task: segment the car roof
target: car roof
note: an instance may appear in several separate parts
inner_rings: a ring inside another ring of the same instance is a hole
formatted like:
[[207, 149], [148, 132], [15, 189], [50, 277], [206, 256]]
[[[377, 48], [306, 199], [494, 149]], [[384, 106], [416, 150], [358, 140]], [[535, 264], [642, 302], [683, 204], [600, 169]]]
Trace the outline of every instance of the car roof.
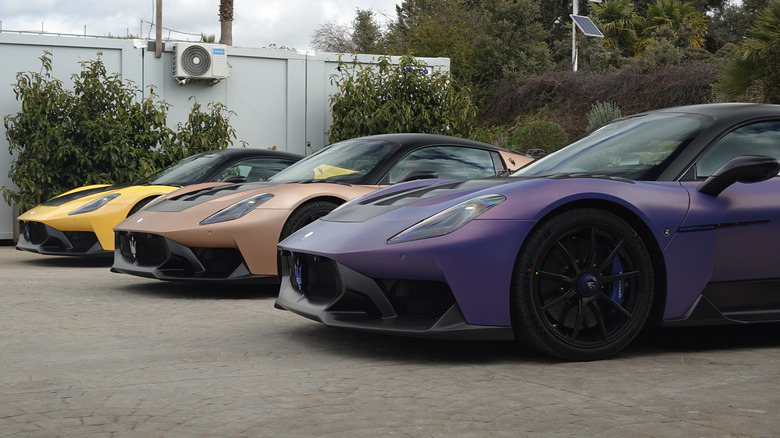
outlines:
[[284, 151], [270, 149], [256, 148], [249, 148], [229, 147], [229, 148], [214, 150], [201, 153], [196, 155], [206, 155], [210, 154], [226, 156], [231, 159], [238, 159], [246, 157], [256, 157], [260, 156], [292, 158], [299, 159], [303, 157], [303, 155]]
[[390, 133], [388, 134], [382, 134], [360, 137], [356, 139], [369, 139], [386, 141], [398, 144], [403, 148], [415, 148], [422, 145], [441, 144], [455, 144], [482, 148], [490, 150], [509, 152], [515, 154], [523, 154], [518, 152], [499, 147], [498, 146], [469, 139], [438, 134], [420, 133]]
[[749, 103], [714, 103], [710, 104], [703, 104], [680, 106], [654, 110], [646, 113], [687, 113], [698, 114], [708, 116], [724, 122], [731, 120], [742, 120], [766, 116], [780, 116], [780, 105], [771, 104]]

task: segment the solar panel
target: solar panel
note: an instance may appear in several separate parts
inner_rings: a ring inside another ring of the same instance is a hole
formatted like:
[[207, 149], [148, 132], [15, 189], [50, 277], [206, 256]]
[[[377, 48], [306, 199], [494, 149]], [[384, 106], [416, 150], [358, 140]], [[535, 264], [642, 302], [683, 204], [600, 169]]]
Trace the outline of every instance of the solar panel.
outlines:
[[584, 35], [588, 36], [599, 37], [604, 37], [604, 34], [600, 31], [589, 17], [578, 15], [574, 15], [570, 15], [574, 22], [577, 27], [582, 31]]

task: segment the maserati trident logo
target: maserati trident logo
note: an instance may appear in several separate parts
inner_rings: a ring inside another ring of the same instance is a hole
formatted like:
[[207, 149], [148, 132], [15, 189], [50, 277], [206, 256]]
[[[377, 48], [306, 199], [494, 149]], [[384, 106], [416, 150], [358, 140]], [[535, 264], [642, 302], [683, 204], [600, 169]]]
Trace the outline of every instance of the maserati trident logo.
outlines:
[[293, 272], [295, 280], [294, 286], [299, 292], [303, 292], [303, 267], [301, 257], [294, 257], [293, 267]]
[[577, 288], [580, 294], [584, 296], [591, 296], [597, 293], [600, 286], [597, 277], [590, 273], [586, 273], [579, 278], [577, 284]]
[[137, 244], [136, 239], [134, 235], [130, 234], [128, 237], [128, 246], [133, 259], [136, 260], [137, 258], [136, 253], [137, 255]]

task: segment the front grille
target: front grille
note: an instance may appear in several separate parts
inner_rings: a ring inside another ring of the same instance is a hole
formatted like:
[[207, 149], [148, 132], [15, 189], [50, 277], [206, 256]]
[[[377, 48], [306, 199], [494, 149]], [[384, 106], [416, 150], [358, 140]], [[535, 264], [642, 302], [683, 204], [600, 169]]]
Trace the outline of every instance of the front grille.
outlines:
[[235, 248], [192, 248], [193, 252], [203, 266], [208, 275], [219, 278], [228, 276], [236, 270], [244, 261], [242, 256], [239, 250]]
[[164, 262], [167, 258], [167, 249], [163, 237], [153, 234], [118, 232], [118, 238], [119, 248], [122, 255], [127, 258], [132, 259], [140, 265], [151, 266], [156, 266]]
[[[292, 286], [313, 301], [331, 301], [338, 299], [329, 306], [329, 310], [334, 312], [359, 313], [378, 318], [391, 316], [380, 311], [380, 307], [387, 308], [387, 304], [381, 302], [382, 298], [375, 295], [380, 289], [398, 319], [435, 320], [444, 315], [456, 302], [451, 289], [445, 282], [419, 280], [375, 279], [365, 278], [366, 282], [358, 281], [345, 284], [336, 262], [324, 257], [297, 253], [287, 258]], [[373, 291], [361, 289], [362, 285], [368, 285], [372, 282], [379, 287]]]
[[380, 280], [379, 283], [385, 295], [399, 318], [414, 319], [436, 319], [440, 317], [455, 304], [455, 298], [450, 288], [446, 283], [438, 281], [412, 280]]
[[69, 232], [65, 232], [63, 233], [70, 243], [74, 251], [79, 252], [86, 252], [95, 245], [98, 241], [97, 236], [92, 232], [71, 231]]
[[37, 222], [20, 222], [20, 228], [23, 232], [26, 239], [32, 243], [32, 244], [39, 245], [43, 243], [47, 240], [48, 236], [45, 225], [41, 223]]
[[342, 279], [335, 262], [327, 258], [305, 254], [296, 254], [288, 258], [290, 270], [290, 280], [294, 288], [298, 290], [311, 299], [332, 299], [336, 298], [342, 294], [344, 287]]

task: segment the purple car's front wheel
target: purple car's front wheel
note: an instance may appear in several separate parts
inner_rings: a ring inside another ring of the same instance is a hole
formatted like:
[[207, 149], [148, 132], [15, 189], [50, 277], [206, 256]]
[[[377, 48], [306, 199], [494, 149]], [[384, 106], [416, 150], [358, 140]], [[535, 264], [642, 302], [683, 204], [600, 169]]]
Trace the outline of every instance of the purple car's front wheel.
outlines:
[[594, 360], [609, 356], [624, 348], [637, 334], [646, 321], [651, 306], [653, 290], [653, 270], [650, 256], [643, 242], [630, 225], [614, 214], [596, 209], [577, 209], [551, 218], [543, 223], [526, 241], [518, 257], [515, 269], [511, 298], [513, 323], [517, 337], [537, 349], [560, 358], [571, 360]]

